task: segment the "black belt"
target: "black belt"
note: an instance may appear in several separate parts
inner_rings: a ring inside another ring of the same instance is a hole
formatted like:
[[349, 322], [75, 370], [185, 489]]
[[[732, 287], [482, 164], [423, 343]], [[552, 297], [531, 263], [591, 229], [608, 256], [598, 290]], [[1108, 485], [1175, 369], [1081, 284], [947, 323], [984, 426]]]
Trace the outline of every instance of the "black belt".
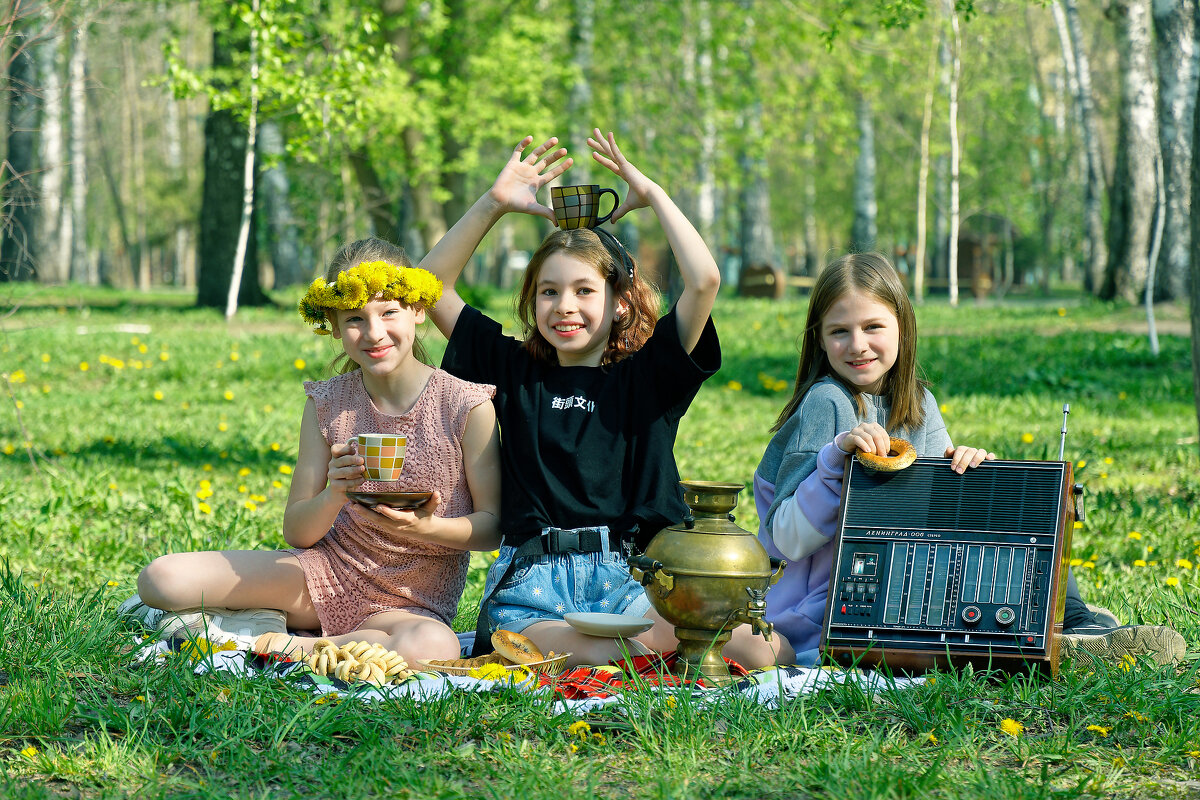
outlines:
[[476, 657], [493, 651], [488, 628], [486, 607], [492, 596], [505, 582], [519, 560], [550, 554], [595, 553], [603, 552], [605, 540], [610, 552], [620, 553], [627, 557], [631, 555], [636, 528], [625, 534], [609, 531], [605, 525], [591, 528], [567, 529], [548, 527], [541, 533], [516, 546], [511, 560], [504, 573], [496, 583], [489, 594], [481, 598], [472, 653]]

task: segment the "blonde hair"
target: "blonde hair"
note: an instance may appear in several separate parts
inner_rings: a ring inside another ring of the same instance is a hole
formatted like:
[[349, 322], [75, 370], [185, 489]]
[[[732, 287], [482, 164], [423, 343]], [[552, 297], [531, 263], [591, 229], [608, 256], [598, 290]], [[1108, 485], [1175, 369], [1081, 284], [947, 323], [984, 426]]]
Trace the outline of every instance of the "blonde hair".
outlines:
[[890, 430], [918, 427], [924, 420], [923, 399], [928, 382], [921, 377], [916, 355], [917, 336], [914, 310], [894, 267], [886, 257], [877, 253], [856, 253], [842, 256], [825, 267], [816, 280], [810, 299], [793, 395], [770, 430], [778, 431], [795, 412], [809, 389], [827, 375], [837, 379], [854, 397], [860, 418], [867, 414], [866, 403], [859, 388], [844, 381], [833, 370], [821, 345], [821, 323], [829, 308], [849, 293], [858, 292], [869, 296], [890, 308], [899, 322], [899, 340], [896, 361], [884, 377], [881, 393], [889, 401], [890, 411], [886, 426]]
[[[340, 274], [365, 262], [382, 261], [397, 267], [413, 267], [411, 260], [403, 248], [385, 240], [372, 236], [343, 245], [333, 254], [325, 273], [325, 280], [330, 284], [335, 283]], [[361, 368], [344, 352], [334, 358], [329, 367], [336, 374], [344, 374]], [[432, 361], [420, 340], [415, 337], [412, 346], [414, 356], [422, 363], [432, 366]]]
[[557, 353], [537, 328], [535, 313], [537, 280], [542, 267], [549, 256], [561, 252], [594, 267], [612, 288], [614, 298], [625, 305], [625, 312], [614, 318], [600, 365], [615, 363], [639, 350], [650, 337], [657, 322], [660, 302], [655, 287], [643, 279], [631, 255], [622, 253], [629, 263], [619, 263], [618, 259], [595, 231], [583, 228], [556, 230], [547, 236], [532, 257], [524, 273], [522, 285], [516, 299], [516, 314], [522, 326], [525, 347], [537, 360], [557, 365]]

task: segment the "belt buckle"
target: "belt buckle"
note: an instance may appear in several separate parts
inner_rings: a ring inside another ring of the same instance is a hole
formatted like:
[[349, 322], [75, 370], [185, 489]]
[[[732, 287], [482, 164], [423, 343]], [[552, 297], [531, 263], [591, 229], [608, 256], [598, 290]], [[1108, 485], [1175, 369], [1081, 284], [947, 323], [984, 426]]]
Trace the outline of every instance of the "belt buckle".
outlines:
[[580, 548], [580, 535], [577, 531], [552, 528], [548, 534], [548, 548], [551, 553], [556, 553], [579, 552]]

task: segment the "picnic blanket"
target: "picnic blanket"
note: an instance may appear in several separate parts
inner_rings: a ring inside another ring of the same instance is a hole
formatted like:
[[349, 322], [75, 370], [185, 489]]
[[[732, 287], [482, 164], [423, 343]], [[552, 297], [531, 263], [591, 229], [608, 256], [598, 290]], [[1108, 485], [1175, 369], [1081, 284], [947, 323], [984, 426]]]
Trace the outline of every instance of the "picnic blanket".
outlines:
[[[521, 691], [542, 697], [552, 704], [552, 713], [588, 714], [602, 709], [626, 706], [631, 692], [684, 693], [701, 705], [728, 703], [731, 693], [774, 709], [796, 697], [848, 682], [856, 683], [870, 697], [879, 692], [899, 690], [924, 682], [924, 678], [904, 678], [857, 670], [789, 666], [749, 671], [727, 659], [734, 681], [723, 687], [710, 686], [701, 681], [687, 680], [670, 672], [677, 656], [673, 653], [638, 656], [595, 667], [575, 667], [554, 678], [541, 673], [511, 675], [499, 680], [419, 671], [403, 683], [379, 687], [365, 683], [350, 683], [314, 673], [307, 664], [274, 654], [268, 655], [236, 650], [208, 652], [194, 659], [196, 674], [223, 673], [244, 677], [283, 680], [322, 699], [349, 698], [370, 702], [407, 698], [420, 702], [440, 698], [455, 692], [482, 693]], [[179, 649], [180, 641], [158, 641], [146, 644], [138, 656], [144, 661], [156, 661]]]

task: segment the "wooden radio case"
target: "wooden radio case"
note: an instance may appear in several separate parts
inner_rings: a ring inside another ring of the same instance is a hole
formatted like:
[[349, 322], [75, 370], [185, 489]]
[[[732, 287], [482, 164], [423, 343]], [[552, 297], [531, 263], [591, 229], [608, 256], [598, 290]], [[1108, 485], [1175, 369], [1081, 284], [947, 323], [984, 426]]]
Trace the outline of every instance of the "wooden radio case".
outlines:
[[918, 458], [911, 466], [896, 472], [873, 471], [851, 457], [846, 466], [822, 640], [824, 658], [840, 665], [877, 666], [884, 664], [895, 672], [916, 673], [970, 663], [979, 668], [1056, 673], [1076, 498], [1083, 488], [1074, 484], [1070, 461], [986, 461], [960, 475], [950, 469], [948, 458]]

